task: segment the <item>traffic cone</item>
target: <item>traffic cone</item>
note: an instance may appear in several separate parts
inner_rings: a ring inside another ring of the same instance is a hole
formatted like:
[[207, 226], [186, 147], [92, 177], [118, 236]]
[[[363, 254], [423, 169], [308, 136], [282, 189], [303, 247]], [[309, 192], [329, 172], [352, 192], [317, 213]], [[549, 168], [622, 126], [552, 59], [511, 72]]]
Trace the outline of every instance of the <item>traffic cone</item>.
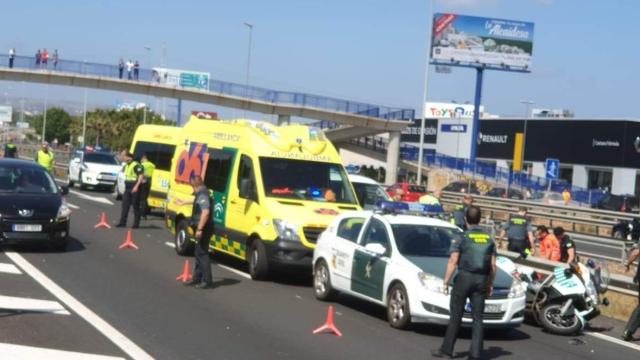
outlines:
[[325, 324], [313, 331], [313, 334], [315, 334], [327, 331], [327, 330], [336, 335], [340, 337], [342, 336], [342, 334], [337, 328], [334, 323], [334, 317], [333, 315], [334, 311], [333, 306], [330, 305], [328, 308], [327, 317]]
[[103, 227], [109, 229], [112, 227], [108, 224], [105, 212], [102, 212], [100, 216], [99, 222], [94, 226], [94, 230], [95, 229]]
[[131, 230], [128, 230], [127, 233], [125, 240], [119, 247], [119, 249], [128, 248], [132, 248], [138, 250], [138, 246], [133, 242], [132, 237]]
[[189, 271], [189, 261], [187, 258], [184, 263], [183, 270], [182, 274], [177, 277], [176, 276], [176, 281], [180, 281], [184, 283], [190, 280], [191, 280], [192, 276]]

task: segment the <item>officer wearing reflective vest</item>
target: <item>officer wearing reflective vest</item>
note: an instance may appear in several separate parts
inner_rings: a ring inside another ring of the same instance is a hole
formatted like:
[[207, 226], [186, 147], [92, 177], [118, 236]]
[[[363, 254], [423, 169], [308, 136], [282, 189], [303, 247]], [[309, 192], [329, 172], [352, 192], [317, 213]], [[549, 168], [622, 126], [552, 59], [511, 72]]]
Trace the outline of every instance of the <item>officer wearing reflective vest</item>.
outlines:
[[140, 221], [140, 192], [144, 175], [144, 170], [142, 165], [133, 159], [133, 154], [127, 151], [124, 155], [125, 162], [126, 162], [123, 168], [125, 177], [125, 191], [122, 198], [122, 206], [120, 220], [116, 227], [125, 227], [130, 207], [133, 207], [134, 217], [134, 222], [132, 228], [138, 228]]
[[44, 168], [52, 174], [54, 162], [54, 154], [49, 148], [47, 142], [43, 142], [40, 150], [36, 154], [35, 161]]
[[493, 283], [496, 272], [496, 248], [491, 236], [482, 230], [478, 225], [481, 218], [480, 208], [472, 205], [467, 208], [465, 216], [468, 228], [464, 235], [453, 239], [451, 243], [450, 256], [447, 266], [443, 286], [443, 293], [448, 296], [450, 280], [457, 268], [458, 272], [455, 277], [450, 299], [450, 319], [441, 348], [432, 351], [432, 356], [440, 358], [445, 357], [450, 358], [453, 354], [454, 347], [465, 309], [466, 301], [470, 299], [472, 320], [472, 338], [469, 359], [480, 359], [483, 346], [483, 316], [485, 301], [487, 297], [491, 296]]
[[7, 158], [15, 158], [17, 153], [17, 147], [11, 142], [9, 142], [5, 144], [4, 151], [4, 157]]
[[144, 172], [143, 182], [140, 190], [141, 212], [142, 216], [146, 218], [148, 214], [149, 210], [148, 202], [148, 197], [150, 193], [153, 173], [155, 169], [155, 164], [149, 161], [147, 154], [144, 154], [141, 158], [141, 165], [143, 166]]
[[533, 227], [526, 215], [527, 215], [526, 208], [520, 207], [516, 215], [511, 215], [508, 221], [504, 223], [499, 236], [504, 239], [506, 234], [508, 241], [508, 245], [507, 250], [518, 253], [525, 257], [533, 253], [535, 248], [534, 244]]
[[462, 203], [455, 205], [454, 210], [452, 216], [451, 223], [457, 226], [462, 229], [466, 229], [465, 216], [468, 207], [473, 204], [473, 198], [470, 194], [466, 194], [463, 199]]

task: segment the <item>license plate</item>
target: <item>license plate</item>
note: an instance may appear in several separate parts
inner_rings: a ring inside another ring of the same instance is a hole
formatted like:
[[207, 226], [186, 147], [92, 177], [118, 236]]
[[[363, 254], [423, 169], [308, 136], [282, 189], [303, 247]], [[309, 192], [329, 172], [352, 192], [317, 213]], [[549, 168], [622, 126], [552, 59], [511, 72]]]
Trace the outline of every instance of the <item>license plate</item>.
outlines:
[[98, 178], [101, 180], [116, 180], [116, 177], [114, 176], [107, 175], [103, 175]]
[[13, 227], [13, 231], [20, 232], [41, 232], [42, 230], [42, 225], [38, 224], [14, 224]]
[[[502, 305], [500, 304], [485, 304], [484, 313], [499, 313], [503, 311], [502, 309]], [[472, 309], [472, 306], [470, 302], [467, 302], [465, 306], [465, 312], [470, 313], [471, 313]]]

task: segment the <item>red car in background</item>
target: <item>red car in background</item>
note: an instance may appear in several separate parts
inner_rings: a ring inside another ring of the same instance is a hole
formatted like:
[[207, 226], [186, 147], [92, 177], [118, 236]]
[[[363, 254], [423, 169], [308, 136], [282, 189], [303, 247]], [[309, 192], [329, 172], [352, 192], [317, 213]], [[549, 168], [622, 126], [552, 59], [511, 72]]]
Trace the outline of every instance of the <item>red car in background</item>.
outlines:
[[385, 190], [394, 201], [414, 202], [418, 202], [420, 197], [426, 194], [426, 189], [424, 186], [407, 183], [396, 183]]

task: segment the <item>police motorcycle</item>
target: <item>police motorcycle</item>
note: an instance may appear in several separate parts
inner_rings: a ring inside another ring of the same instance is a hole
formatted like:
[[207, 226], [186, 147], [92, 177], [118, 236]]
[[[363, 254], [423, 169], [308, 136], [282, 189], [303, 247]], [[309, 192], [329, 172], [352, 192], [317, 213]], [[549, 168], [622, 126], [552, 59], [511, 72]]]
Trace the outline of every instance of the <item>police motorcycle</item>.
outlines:
[[[608, 306], [609, 302], [606, 297], [599, 297], [607, 291], [610, 275], [605, 262], [590, 259], [584, 264], [580, 263], [570, 264], [569, 268], [561, 266], [554, 268], [552, 273], [547, 275], [539, 272], [532, 268], [511, 263], [513, 265], [512, 274], [515, 278], [519, 278], [526, 287], [526, 312], [533, 320], [537, 324], [549, 332], [558, 335], [572, 335], [581, 332], [588, 322], [600, 314], [599, 305]], [[503, 268], [510, 264], [502, 264]]]

